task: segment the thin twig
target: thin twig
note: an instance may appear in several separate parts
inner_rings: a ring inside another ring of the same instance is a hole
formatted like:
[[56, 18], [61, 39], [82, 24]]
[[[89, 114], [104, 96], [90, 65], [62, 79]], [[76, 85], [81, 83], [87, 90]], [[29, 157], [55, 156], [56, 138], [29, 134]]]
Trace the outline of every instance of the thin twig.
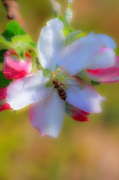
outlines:
[[2, 0], [2, 2], [5, 7], [7, 11], [7, 15], [8, 19], [14, 19], [19, 22], [22, 27], [24, 27], [24, 22], [21, 16], [19, 11], [19, 7], [16, 1], [17, 0]]

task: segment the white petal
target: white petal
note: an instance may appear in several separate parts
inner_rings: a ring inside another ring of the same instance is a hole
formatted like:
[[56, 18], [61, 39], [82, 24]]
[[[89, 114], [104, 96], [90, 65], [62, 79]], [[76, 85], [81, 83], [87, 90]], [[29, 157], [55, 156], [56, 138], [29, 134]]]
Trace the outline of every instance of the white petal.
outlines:
[[91, 35], [89, 34], [88, 36], [84, 37], [81, 38], [71, 44], [65, 48], [63, 52], [60, 56], [61, 56], [58, 64], [67, 68], [68, 68], [68, 70], [72, 72], [72, 76], [73, 75], [77, 73], [83, 69], [87, 67], [91, 64], [91, 60], [95, 57], [100, 50], [102, 45], [102, 41], [100, 41], [100, 38], [96, 36], [91, 34]]
[[7, 95], [6, 100], [7, 98], [7, 103], [9, 103], [12, 109], [16, 110], [20, 109], [32, 103], [34, 103], [40, 100], [45, 96], [47, 89], [46, 87], [45, 89], [45, 85], [48, 80], [46, 77], [45, 79], [43, 75], [41, 70], [38, 75], [31, 75], [27, 76], [24, 78], [17, 80], [10, 84], [7, 88]]
[[105, 47], [115, 49], [117, 45], [116, 44], [115, 42], [110, 36], [101, 34], [97, 34], [97, 36], [101, 38]]
[[64, 117], [65, 111], [65, 105], [63, 100], [61, 100], [57, 93], [58, 92], [53, 92], [51, 99], [52, 99], [51, 104], [47, 106], [47, 101], [49, 97], [43, 99], [37, 103], [32, 105], [31, 104], [30, 113], [30, 117], [32, 125], [39, 131], [42, 136], [46, 136], [57, 137], [61, 129]]
[[111, 49], [106, 49], [106, 50], [96, 55], [94, 59], [92, 59], [92, 64], [89, 64], [91, 65], [87, 67], [91, 69], [92, 69], [107, 68], [112, 66], [115, 62], [115, 52]]
[[63, 27], [64, 27], [62, 22], [60, 20], [56, 19], [53, 19], [46, 23], [48, 24], [41, 30], [41, 33], [38, 41], [38, 45], [37, 47], [39, 59], [43, 68], [46, 68], [51, 69], [55, 66], [53, 62], [55, 57], [57, 57], [57, 53], [64, 47], [64, 42]]
[[[89, 85], [86, 86], [81, 89], [81, 87], [78, 83], [71, 81], [70, 84], [73, 83], [73, 85], [76, 84], [74, 85], [79, 85], [79, 87], [77, 86], [73, 86], [66, 90], [66, 92], [67, 96], [66, 101], [79, 109], [80, 109], [86, 112], [91, 113], [97, 113], [101, 112], [101, 110], [100, 103], [105, 99], [102, 97]], [[73, 88], [73, 92], [72, 90]]]

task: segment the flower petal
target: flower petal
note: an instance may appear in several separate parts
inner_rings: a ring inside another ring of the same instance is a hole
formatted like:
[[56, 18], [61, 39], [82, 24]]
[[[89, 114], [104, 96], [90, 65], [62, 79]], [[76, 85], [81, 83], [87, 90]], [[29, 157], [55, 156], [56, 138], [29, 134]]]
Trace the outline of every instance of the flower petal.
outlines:
[[66, 47], [65, 48], [61, 55], [60, 53], [60, 58], [58, 64], [58, 65], [66, 67], [70, 72], [71, 70], [72, 75], [76, 74], [77, 73], [83, 69], [89, 66], [92, 64], [92, 60], [99, 52], [102, 46], [102, 42], [99, 37], [96, 36], [91, 34], [92, 35], [88, 34], [90, 35], [81, 38], [71, 44]]
[[92, 64], [89, 65], [91, 66], [88, 66], [88, 69], [92, 69], [107, 68], [113, 66], [115, 62], [115, 53], [112, 49], [106, 48], [102, 48], [100, 52], [100, 53], [97, 54], [93, 60], [92, 58]]
[[83, 111], [87, 112], [88, 113], [97, 113], [101, 112], [101, 110], [100, 103], [105, 99], [99, 95], [93, 88], [91, 85], [87, 85], [81, 88], [82, 85], [80, 83], [76, 83], [78, 82], [72, 80], [70, 83], [70, 88], [66, 90], [67, 96], [67, 97], [66, 101], [72, 105]]
[[29, 73], [31, 72], [32, 65], [31, 61], [31, 57], [27, 52], [25, 55], [25, 61], [21, 59], [19, 59], [19, 58], [13, 50], [11, 50], [7, 51], [4, 55], [4, 59], [3, 74], [5, 75], [6, 79], [16, 79], [21, 78], [25, 76]]
[[116, 44], [115, 42], [110, 36], [101, 34], [97, 34], [97, 36], [101, 38], [103, 42], [104, 46], [105, 47], [113, 49], [115, 49], [117, 45]]
[[6, 103], [0, 106], [0, 112], [6, 110], [11, 109], [10, 105], [7, 103]]
[[41, 30], [41, 33], [38, 42], [37, 51], [38, 49], [38, 54], [40, 62], [44, 69], [45, 68], [51, 69], [56, 65], [53, 62], [53, 58], [54, 60], [56, 56], [57, 58], [57, 53], [59, 53], [64, 46], [64, 42], [63, 27], [64, 27], [62, 22], [60, 20], [56, 19], [51, 19], [53, 20], [48, 21], [46, 26]]
[[66, 106], [66, 113], [75, 120], [78, 121], [82, 122], [87, 121], [88, 121], [88, 117], [86, 117], [90, 114], [88, 113], [83, 111], [77, 108], [66, 102], [65, 104]]
[[45, 89], [45, 85], [48, 80], [48, 78], [44, 78], [43, 74], [42, 76], [42, 71], [39, 71], [38, 75], [34, 75], [32, 74], [28, 76], [24, 77], [26, 78], [19, 79], [12, 83], [7, 87], [7, 95], [6, 99], [7, 101], [14, 110], [17, 110], [22, 108], [32, 103], [34, 103], [40, 100], [45, 96], [47, 89], [46, 87]]
[[89, 121], [87, 116], [90, 114], [88, 113], [76, 108], [76, 110], [75, 108], [72, 112], [72, 118], [77, 121], [84, 122], [85, 121]]
[[65, 112], [65, 108], [64, 101], [60, 99], [60, 98], [57, 93], [58, 92], [53, 92], [53, 95], [51, 104], [48, 107], [46, 104], [47, 98], [45, 98], [35, 104], [32, 104], [30, 110], [30, 116], [31, 122], [33, 126], [34, 127], [39, 131], [42, 136], [50, 136], [56, 138], [58, 135], [61, 129], [64, 117]]
[[0, 100], [2, 100], [6, 99], [6, 94], [7, 88], [6, 87], [4, 88], [0, 88]]
[[116, 82], [116, 79], [118, 82], [119, 78], [119, 68], [115, 67], [111, 67], [111, 68], [102, 69], [98, 69], [94, 70], [87, 69], [85, 75], [86, 76], [92, 80], [103, 83], [109, 83]]

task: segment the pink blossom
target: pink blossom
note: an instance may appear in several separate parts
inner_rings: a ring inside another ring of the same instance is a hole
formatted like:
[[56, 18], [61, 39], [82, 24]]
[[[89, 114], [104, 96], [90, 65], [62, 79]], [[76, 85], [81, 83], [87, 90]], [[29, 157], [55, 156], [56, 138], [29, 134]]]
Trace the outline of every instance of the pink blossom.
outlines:
[[[80, 71], [79, 75], [80, 77], [80, 73], [82, 78], [86, 77], [91, 80], [102, 83], [111, 83], [118, 82], [119, 80], [119, 57], [115, 55], [115, 53], [113, 49], [106, 47], [107, 48], [102, 47], [100, 51], [95, 57], [92, 61], [96, 61], [91, 65], [84, 71], [81, 73]], [[98, 59], [100, 58], [101, 59], [98, 64]], [[108, 46], [108, 42], [106, 45]], [[111, 47], [111, 42], [110, 45]], [[94, 63], [97, 62], [96, 64]], [[112, 60], [113, 58], [113, 62]]]
[[0, 112], [8, 109], [11, 109], [10, 105], [6, 102], [6, 94], [7, 88], [0, 88]]
[[17, 79], [21, 78], [25, 76], [31, 72], [32, 65], [31, 62], [31, 58], [30, 54], [26, 52], [25, 54], [25, 58], [23, 59], [18, 56], [13, 50], [8, 50], [4, 55], [4, 59], [3, 72], [4, 76], [5, 74], [6, 79]]

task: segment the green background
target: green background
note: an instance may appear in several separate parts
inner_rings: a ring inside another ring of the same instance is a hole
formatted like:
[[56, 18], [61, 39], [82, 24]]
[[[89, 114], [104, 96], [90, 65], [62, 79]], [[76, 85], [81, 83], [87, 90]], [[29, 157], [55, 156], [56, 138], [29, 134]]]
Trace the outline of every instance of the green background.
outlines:
[[[5, 111], [0, 114], [0, 180], [119, 180], [119, 83], [113, 84], [103, 84], [99, 86], [96, 86], [96, 89], [101, 95], [106, 97], [106, 101], [101, 104], [103, 111], [99, 114], [93, 114], [89, 116], [90, 121], [82, 123], [74, 121], [70, 118], [66, 117], [59, 137], [56, 139], [45, 137], [41, 137], [39, 133], [31, 125], [29, 119], [29, 107], [26, 108], [15, 113], [12, 111]], [[92, 31], [110, 35], [119, 45], [119, 0], [74, 0], [73, 7], [73, 14], [72, 26], [76, 29], [88, 32]], [[41, 29], [52, 16], [52, 12], [49, 0], [18, 0], [21, 14], [25, 22], [27, 32], [30, 34], [36, 43]], [[6, 11], [0, 0], [0, 33], [4, 31], [5, 26], [8, 21], [6, 15]], [[62, 12], [66, 9], [67, 5], [65, 0], [58, 0], [62, 5]]]

